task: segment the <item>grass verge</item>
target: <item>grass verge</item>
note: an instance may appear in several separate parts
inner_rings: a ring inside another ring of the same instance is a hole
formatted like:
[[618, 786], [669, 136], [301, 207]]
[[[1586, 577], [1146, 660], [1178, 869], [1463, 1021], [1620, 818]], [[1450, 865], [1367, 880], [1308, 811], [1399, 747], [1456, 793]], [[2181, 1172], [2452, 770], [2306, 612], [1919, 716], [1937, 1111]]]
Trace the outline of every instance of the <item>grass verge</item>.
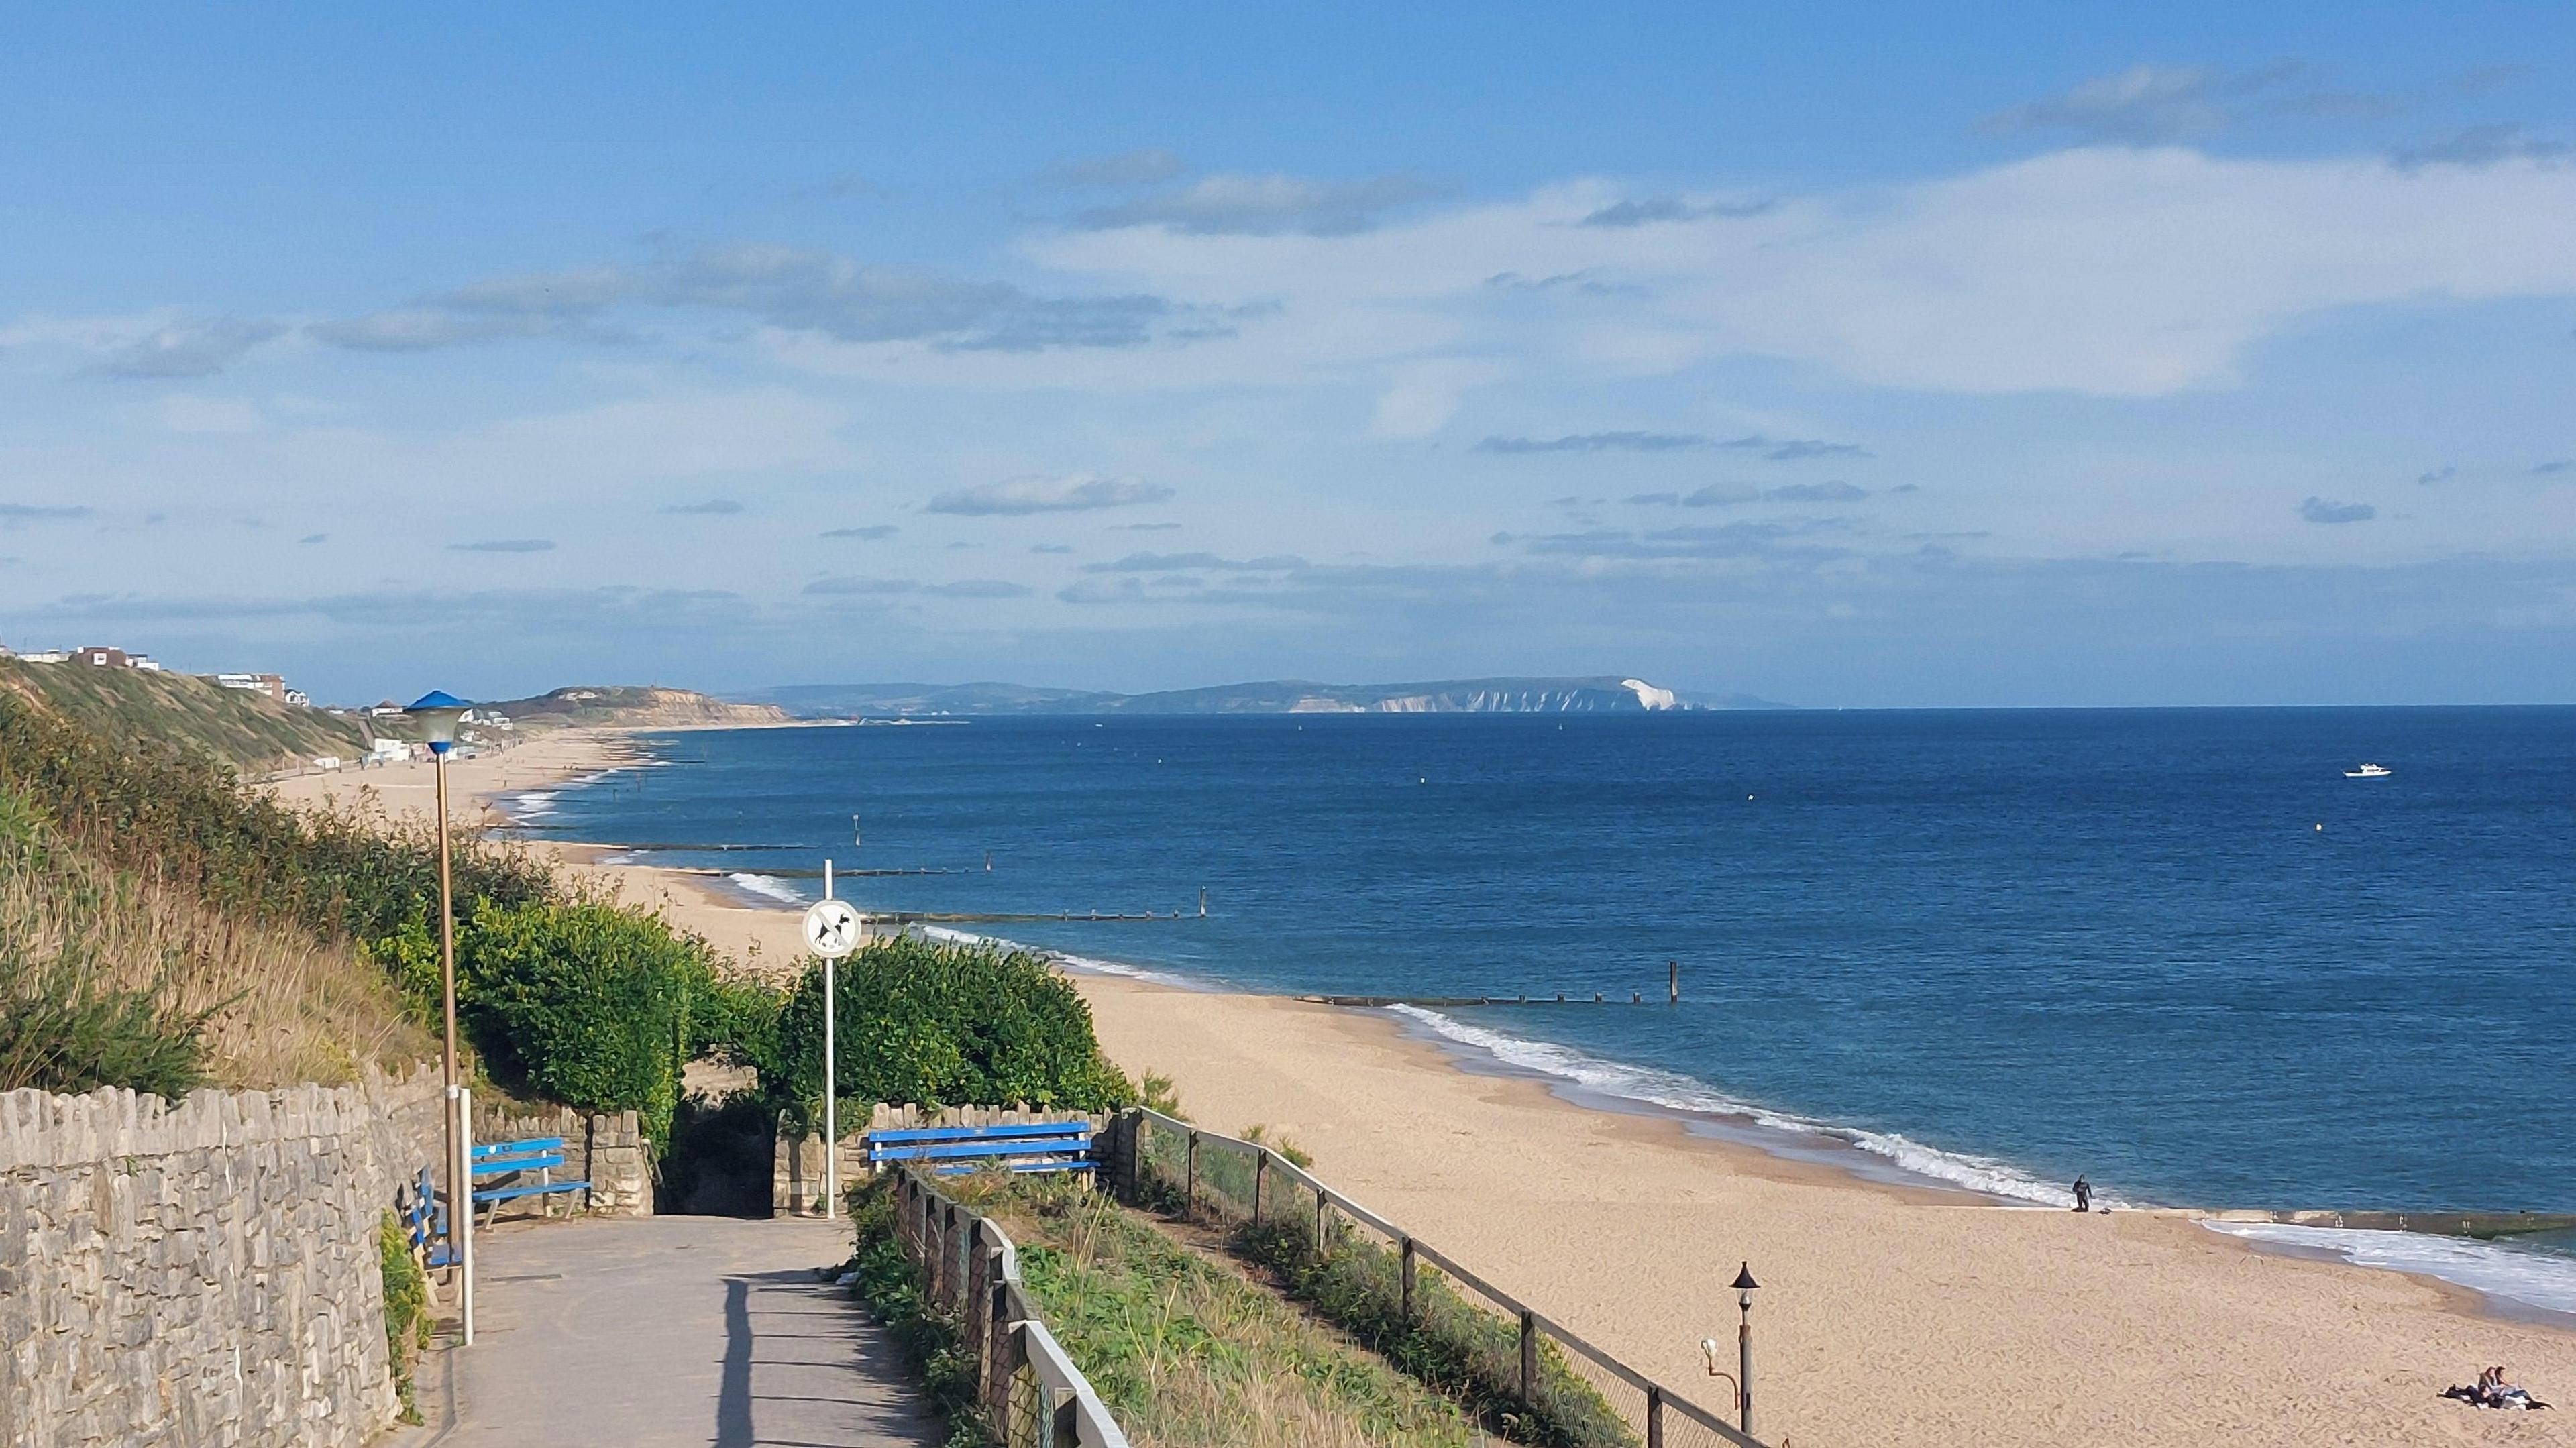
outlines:
[[1139, 1448], [1301, 1448], [1362, 1448], [1466, 1448], [1489, 1441], [1462, 1407], [1379, 1359], [1222, 1260], [1191, 1250], [1078, 1180], [990, 1175], [962, 1180], [949, 1188], [962, 1200], [996, 1218], [1019, 1246], [1023, 1282], [1052, 1332]]

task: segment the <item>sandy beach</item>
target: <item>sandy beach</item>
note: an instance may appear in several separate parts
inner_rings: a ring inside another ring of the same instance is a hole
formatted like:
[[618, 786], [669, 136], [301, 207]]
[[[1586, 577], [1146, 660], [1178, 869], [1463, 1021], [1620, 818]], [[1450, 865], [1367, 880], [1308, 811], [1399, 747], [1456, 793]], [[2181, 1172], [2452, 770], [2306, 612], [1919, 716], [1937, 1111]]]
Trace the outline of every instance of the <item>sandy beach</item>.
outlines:
[[[1725, 1285], [1746, 1260], [1764, 1285], [1755, 1310], [1759, 1426], [1766, 1441], [1809, 1448], [1873, 1445], [2276, 1445], [2576, 1442], [2576, 1333], [2497, 1317], [2472, 1293], [2402, 1274], [2254, 1251], [2175, 1212], [2125, 1211], [2106, 1216], [1995, 1206], [1955, 1192], [1874, 1186], [1837, 1170], [1689, 1135], [1678, 1120], [1577, 1107], [1535, 1081], [1467, 1071], [1441, 1046], [1405, 1035], [1389, 1014], [1082, 976], [1106, 1051], [1132, 1075], [1170, 1074], [1192, 1118], [1229, 1133], [1259, 1123], [1311, 1150], [1324, 1177], [1580, 1333], [1713, 1407], [1725, 1407], [1725, 1385], [1707, 1378], [1697, 1344], [1707, 1336], [1732, 1346], [1736, 1309]], [[779, 966], [797, 957], [797, 911], [736, 905], [699, 876], [600, 861], [604, 846], [546, 844], [568, 867], [660, 909], [738, 959]], [[453, 766], [459, 810], [633, 759], [615, 731], [568, 731]], [[428, 765], [281, 781], [288, 801], [356, 803], [363, 787], [388, 814], [426, 813], [432, 795]], [[2482, 1412], [2437, 1396], [2492, 1362], [2567, 1410], [2533, 1414]]]

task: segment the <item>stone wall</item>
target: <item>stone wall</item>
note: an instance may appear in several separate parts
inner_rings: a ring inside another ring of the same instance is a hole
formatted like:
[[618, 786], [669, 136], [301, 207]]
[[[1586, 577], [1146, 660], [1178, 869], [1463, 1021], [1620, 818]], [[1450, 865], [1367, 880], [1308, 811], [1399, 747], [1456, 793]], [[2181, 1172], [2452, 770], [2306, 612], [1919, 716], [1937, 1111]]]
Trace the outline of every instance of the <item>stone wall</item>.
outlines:
[[589, 1115], [564, 1108], [537, 1110], [476, 1106], [474, 1140], [485, 1143], [536, 1138], [562, 1138], [566, 1165], [552, 1174], [552, 1181], [585, 1180], [592, 1184], [587, 1194], [563, 1193], [518, 1198], [497, 1205], [497, 1215], [504, 1218], [581, 1210], [615, 1216], [650, 1216], [654, 1213], [653, 1168], [635, 1112]]
[[391, 1422], [396, 1406], [388, 1369], [377, 1226], [398, 1185], [441, 1152], [441, 1091], [435, 1071], [398, 1080], [374, 1074], [360, 1086], [230, 1094], [203, 1090], [176, 1104], [113, 1089], [72, 1098], [29, 1090], [0, 1094], [0, 1446], [18, 1448], [124, 1448], [128, 1445], [359, 1445]]
[[[1091, 1122], [1096, 1133], [1106, 1131], [1113, 1119], [1106, 1114], [1021, 1107], [950, 1107], [934, 1111], [877, 1103], [867, 1114], [866, 1125], [844, 1132], [837, 1160], [839, 1183], [845, 1189], [868, 1176], [866, 1138], [869, 1131], [921, 1128], [1057, 1122], [1084, 1119]], [[774, 1154], [772, 1211], [776, 1215], [819, 1215], [825, 1171], [822, 1134], [794, 1135], [782, 1127], [777, 1137]]]

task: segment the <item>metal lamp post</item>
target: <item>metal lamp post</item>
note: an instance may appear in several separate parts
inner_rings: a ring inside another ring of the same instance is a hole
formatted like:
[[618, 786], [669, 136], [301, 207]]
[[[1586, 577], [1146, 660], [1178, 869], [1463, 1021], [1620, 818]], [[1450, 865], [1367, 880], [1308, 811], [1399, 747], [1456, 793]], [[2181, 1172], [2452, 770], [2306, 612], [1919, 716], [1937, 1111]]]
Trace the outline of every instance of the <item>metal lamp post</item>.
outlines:
[[[458, 1069], [453, 902], [448, 807], [447, 759], [468, 703], [442, 691], [432, 691], [406, 708], [406, 716], [418, 721], [434, 760], [436, 832], [439, 868], [441, 965], [444, 1025], [443, 1078], [448, 1107], [445, 1124], [446, 1158], [444, 1166], [452, 1241], [462, 1228], [470, 1228], [470, 1175], [463, 1156], [462, 1097]], [[473, 1340], [470, 1295], [463, 1298], [465, 1341]], [[459, 1264], [468, 1284], [464, 1293], [470, 1293], [470, 1264]]]
[[1738, 1293], [1741, 1318], [1739, 1332], [1739, 1429], [1748, 1439], [1754, 1435], [1751, 1338], [1749, 1316], [1753, 1293], [1760, 1286], [1749, 1271], [1749, 1261], [1745, 1261], [1731, 1287]]

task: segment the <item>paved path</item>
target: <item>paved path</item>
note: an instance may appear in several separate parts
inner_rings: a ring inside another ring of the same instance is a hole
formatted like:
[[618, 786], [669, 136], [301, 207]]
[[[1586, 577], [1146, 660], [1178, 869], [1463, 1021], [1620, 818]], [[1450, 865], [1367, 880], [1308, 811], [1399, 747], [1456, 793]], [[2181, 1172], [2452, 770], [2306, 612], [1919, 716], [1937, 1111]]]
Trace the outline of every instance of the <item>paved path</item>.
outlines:
[[424, 1364], [420, 1406], [431, 1425], [403, 1436], [404, 1448], [595, 1448], [847, 1448], [851, 1445], [934, 1445], [941, 1440], [893, 1343], [845, 1290], [817, 1280], [812, 1268], [846, 1255], [847, 1228], [826, 1222], [679, 1216], [524, 1225], [477, 1234], [478, 1318], [475, 1347], [451, 1352]]

